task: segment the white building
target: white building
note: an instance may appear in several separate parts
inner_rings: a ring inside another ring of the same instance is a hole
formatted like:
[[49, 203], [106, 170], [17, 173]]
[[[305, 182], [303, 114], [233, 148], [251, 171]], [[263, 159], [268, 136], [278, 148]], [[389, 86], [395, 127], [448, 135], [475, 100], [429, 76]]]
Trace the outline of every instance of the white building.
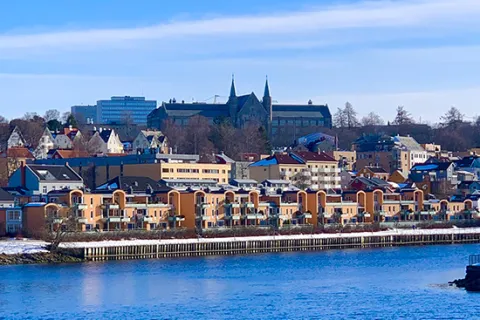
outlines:
[[168, 153], [168, 147], [167, 140], [165, 136], [161, 131], [151, 130], [141, 130], [140, 132], [134, 140], [132, 144], [132, 149], [134, 153], [141, 152], [148, 149], [156, 149], [160, 153]]
[[24, 147], [26, 144], [26, 142], [18, 126], [16, 126], [10, 135], [7, 142], [7, 147], [9, 148], [20, 147]]
[[94, 153], [100, 154], [115, 153], [123, 153], [124, 149], [123, 145], [118, 135], [113, 129], [105, 129], [101, 128], [95, 132], [89, 142], [89, 149]]

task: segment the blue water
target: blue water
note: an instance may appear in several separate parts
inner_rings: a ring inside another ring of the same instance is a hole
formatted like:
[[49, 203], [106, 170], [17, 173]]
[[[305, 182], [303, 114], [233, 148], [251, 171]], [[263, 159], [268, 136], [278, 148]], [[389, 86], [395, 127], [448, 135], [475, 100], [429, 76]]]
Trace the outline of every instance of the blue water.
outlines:
[[446, 246], [412, 247], [364, 250], [344, 250], [320, 252], [161, 260], [147, 260], [61, 265], [9, 266], [0, 267], [0, 318], [13, 319], [238, 319], [480, 319], [480, 295], [446, 286], [447, 281], [463, 277], [468, 255], [480, 253], [480, 245], [452, 245]]

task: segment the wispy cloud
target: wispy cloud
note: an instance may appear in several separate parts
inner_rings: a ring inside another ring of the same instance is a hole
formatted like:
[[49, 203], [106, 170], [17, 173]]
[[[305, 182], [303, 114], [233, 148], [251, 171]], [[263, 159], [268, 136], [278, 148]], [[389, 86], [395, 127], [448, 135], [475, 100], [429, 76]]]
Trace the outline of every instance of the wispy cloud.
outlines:
[[309, 11], [283, 13], [259, 16], [235, 16], [186, 21], [172, 21], [148, 27], [115, 29], [93, 29], [66, 31], [56, 31], [48, 33], [32, 34], [5, 34], [0, 37], [0, 48], [6, 49], [60, 46], [64, 47], [82, 45], [104, 45], [116, 43], [125, 45], [125, 41], [157, 40], [171, 38], [209, 36], [229, 36], [273, 34], [279, 35], [303, 33], [313, 33], [324, 30], [360, 28], [399, 27], [443, 26], [457, 24], [462, 24], [470, 18], [478, 18], [480, 11], [480, 0], [426, 0], [418, 1], [410, 0], [408, 1], [388, 1], [362, 2], [346, 5], [328, 6], [313, 8]]

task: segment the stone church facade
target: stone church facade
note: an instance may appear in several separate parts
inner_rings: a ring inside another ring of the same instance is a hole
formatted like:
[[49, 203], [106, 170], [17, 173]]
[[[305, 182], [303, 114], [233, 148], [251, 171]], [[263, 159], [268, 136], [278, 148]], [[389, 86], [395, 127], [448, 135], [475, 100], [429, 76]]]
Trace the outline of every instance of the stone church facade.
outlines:
[[237, 96], [235, 84], [233, 78], [232, 80], [229, 97], [227, 102], [222, 104], [202, 103], [188, 103], [172, 101], [161, 103], [163, 104], [148, 115], [147, 122], [149, 128], [162, 130], [162, 126], [165, 120], [169, 119], [182, 126], [186, 125], [190, 117], [197, 115], [205, 117], [212, 123], [219, 119], [227, 119], [236, 127], [242, 127], [251, 122], [260, 123], [273, 137], [286, 128], [293, 129], [293, 135], [301, 136], [302, 128], [312, 127], [319, 128], [331, 128], [332, 124], [332, 117], [327, 105], [315, 105], [310, 101], [304, 105], [274, 104], [270, 92], [268, 79], [265, 84], [264, 94], [261, 102], [253, 92], [246, 95]]

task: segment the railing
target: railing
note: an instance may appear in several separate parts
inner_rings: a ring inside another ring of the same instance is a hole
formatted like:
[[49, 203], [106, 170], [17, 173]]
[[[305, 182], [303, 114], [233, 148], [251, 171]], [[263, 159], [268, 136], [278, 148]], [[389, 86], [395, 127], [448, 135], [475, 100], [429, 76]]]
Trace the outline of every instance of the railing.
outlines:
[[469, 265], [475, 265], [480, 264], [480, 255], [470, 255], [469, 258]]

